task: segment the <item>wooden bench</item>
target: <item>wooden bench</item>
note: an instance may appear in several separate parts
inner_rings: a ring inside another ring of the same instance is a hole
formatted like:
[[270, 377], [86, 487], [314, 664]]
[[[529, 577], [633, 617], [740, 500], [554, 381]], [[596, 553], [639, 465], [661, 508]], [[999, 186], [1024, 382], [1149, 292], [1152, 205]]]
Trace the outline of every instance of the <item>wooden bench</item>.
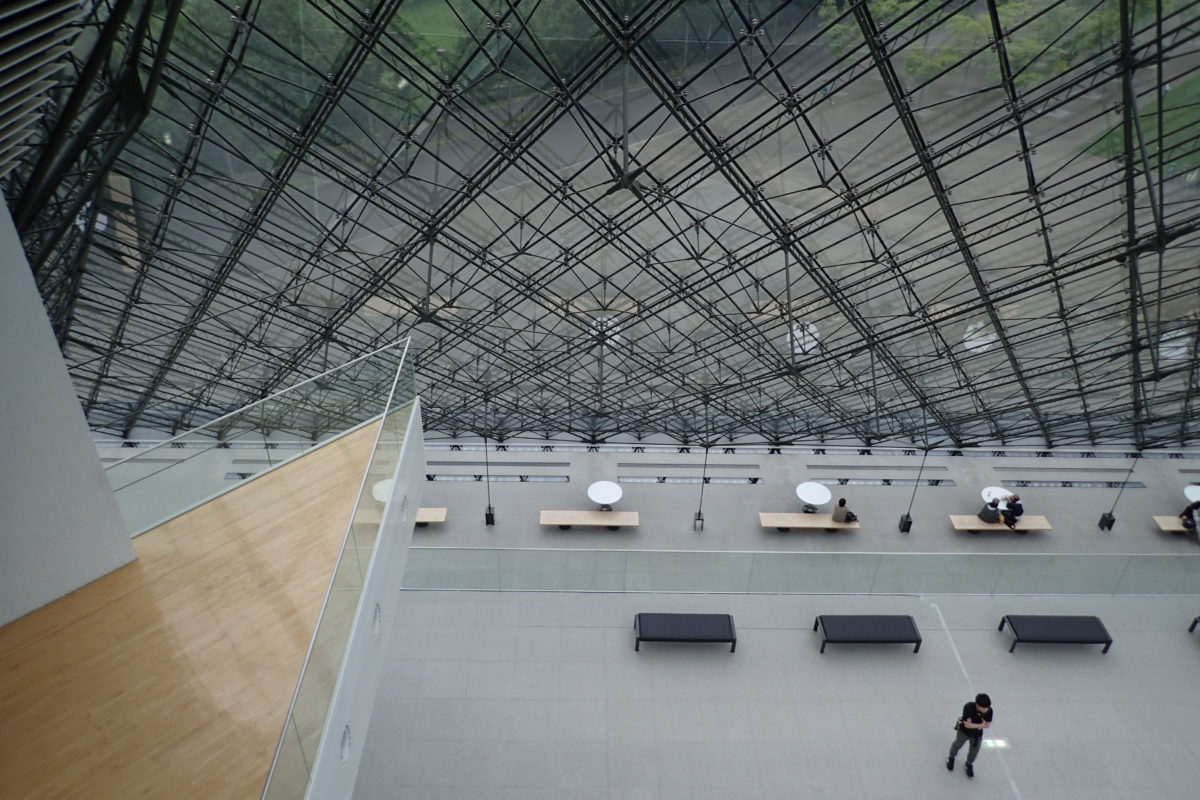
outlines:
[[1102, 653], [1107, 653], [1112, 643], [1112, 639], [1100, 619], [1094, 616], [1018, 615], [1007, 615], [1002, 618], [998, 630], [1002, 631], [1008, 623], [1015, 637], [1009, 651], [1011, 654], [1018, 642], [1064, 644], [1103, 644]]
[[616, 530], [621, 527], [637, 527], [639, 523], [639, 513], [628, 511], [614, 511], [606, 512], [594, 510], [540, 510], [540, 525], [555, 525], [564, 530], [570, 529], [573, 525], [590, 526], [602, 526], [612, 530]]
[[1192, 531], [1185, 527], [1182, 520], [1179, 516], [1163, 515], [1156, 515], [1152, 517], [1160, 529], [1165, 532], [1180, 533], [1187, 533]]
[[823, 529], [831, 533], [844, 529], [860, 529], [859, 522], [848, 522], [838, 523], [832, 521], [832, 514], [824, 513], [791, 513], [759, 512], [760, 525], [765, 528], [775, 528], [784, 533], [792, 528]]
[[894, 643], [915, 643], [914, 653], [919, 651], [922, 639], [912, 616], [906, 615], [821, 615], [815, 618], [813, 630], [821, 629], [823, 637], [820, 652], [824, 652], [827, 643], [858, 643], [871, 644]]
[[373, 525], [379, 525], [382, 520], [382, 509], [377, 507], [361, 507], [356, 510], [353, 519], [354, 524]]
[[732, 616], [727, 614], [655, 613], [639, 613], [635, 615], [634, 627], [636, 635], [635, 644], [635, 651], [639, 651], [641, 642], [645, 641], [662, 642], [731, 642], [730, 653], [736, 650], [736, 632]]
[[1033, 531], [1051, 531], [1052, 527], [1045, 516], [1035, 515], [1025, 515], [1019, 518], [1015, 528], [1011, 529], [1003, 523], [987, 523], [975, 515], [948, 515], [955, 530], [965, 530], [972, 534], [977, 534], [981, 531], [1013, 531], [1023, 534]]
[[421, 507], [416, 510], [415, 523], [417, 527], [425, 527], [431, 523], [444, 523], [447, 515], [447, 508], [439, 508], [433, 507], [429, 508]]

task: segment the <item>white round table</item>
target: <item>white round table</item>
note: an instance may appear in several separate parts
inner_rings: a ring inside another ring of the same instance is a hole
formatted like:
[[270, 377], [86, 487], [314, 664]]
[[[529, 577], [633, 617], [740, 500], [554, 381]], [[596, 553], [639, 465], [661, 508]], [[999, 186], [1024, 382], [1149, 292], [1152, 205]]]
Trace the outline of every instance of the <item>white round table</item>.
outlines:
[[808, 513], [814, 513], [817, 506], [829, 502], [832, 496], [828, 487], [823, 484], [812, 482], [803, 482], [798, 484], [795, 491], [798, 498], [804, 505], [804, 511]]
[[611, 511], [613, 503], [619, 501], [623, 493], [621, 487], [615, 482], [603, 480], [592, 483], [587, 490], [588, 498], [600, 505], [600, 510]]
[[998, 507], [1001, 510], [1007, 510], [1007, 499], [1012, 493], [1007, 489], [1003, 487], [993, 486], [987, 486], [980, 492], [985, 503], [989, 503], [993, 500], [1000, 500]]
[[1200, 485], [1187, 485], [1183, 490], [1186, 498], [1191, 502], [1200, 502]]
[[372, 486], [371, 491], [372, 497], [380, 503], [386, 504], [391, 496], [394, 482], [393, 479], [386, 479], [377, 482]]

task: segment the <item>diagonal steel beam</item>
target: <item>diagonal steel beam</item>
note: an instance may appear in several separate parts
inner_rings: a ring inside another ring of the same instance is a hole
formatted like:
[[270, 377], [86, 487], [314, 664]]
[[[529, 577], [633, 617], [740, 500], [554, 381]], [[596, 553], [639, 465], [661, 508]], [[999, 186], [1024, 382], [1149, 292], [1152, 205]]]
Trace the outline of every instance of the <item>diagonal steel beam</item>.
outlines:
[[255, 237], [271, 209], [282, 195], [292, 176], [303, 162], [307, 150], [311, 147], [360, 68], [370, 55], [374, 44], [383, 36], [387, 25], [398, 10], [401, 0], [384, 0], [362, 19], [363, 34], [350, 44], [337, 67], [328, 77], [322, 91], [314, 100], [291, 147], [287, 148], [272, 170], [268, 188], [247, 212], [247, 220], [220, 258], [220, 266], [190, 312], [187, 322], [174, 338], [159, 368], [148, 383], [126, 422], [128, 428], [135, 426], [141, 413], [151, 401], [212, 304], [219, 296], [222, 287]]
[[1120, 58], [1122, 101], [1122, 127], [1124, 174], [1125, 224], [1124, 234], [1127, 245], [1128, 286], [1129, 350], [1131, 377], [1132, 421], [1137, 447], [1146, 447], [1145, 391], [1141, 363], [1141, 353], [1152, 345], [1144, 340], [1138, 322], [1142, 306], [1142, 291], [1139, 269], [1140, 254], [1134, 246], [1137, 233], [1137, 191], [1135, 162], [1136, 146], [1135, 116], [1137, 108], [1133, 77], [1136, 66], [1132, 52], [1132, 26], [1129, 0], [1119, 0], [1121, 40], [1118, 45]]
[[[429, 229], [436, 229], [457, 216], [460, 211], [474, 201], [509, 165], [530, 148], [535, 132], [545, 131], [569, 112], [570, 104], [564, 106], [550, 100], [537, 110], [532, 118], [523, 125], [517, 138], [510, 142], [510, 147], [497, 150], [491, 160], [477, 169], [469, 189], [458, 194], [454, 201], [434, 210], [426, 221]], [[568, 97], [577, 96], [598, 83], [619, 59], [616, 53], [608, 52], [597, 58], [592, 70], [569, 77], [564, 87]], [[351, 318], [370, 296], [360, 291], [328, 321], [332, 330]], [[647, 6], [642, 13], [660, 15], [680, 4], [683, 0], [660, 0]], [[266, 383], [268, 389], [281, 383], [288, 375], [284, 370], [278, 370]], [[398, 260], [382, 269], [386, 275], [394, 274], [403, 264]], [[307, 348], [302, 348], [302, 352], [312, 353], [312, 344]], [[454, 94], [448, 91], [447, 96], [450, 101], [454, 100]], [[451, 80], [447, 90], [453, 87], [453, 75]]]
[[[1020, 143], [1019, 155], [1024, 169], [1028, 199], [1037, 214], [1039, 233], [1047, 268], [1057, 277], [1057, 261], [1050, 238], [1050, 228], [1043, 202], [1043, 193], [1039, 185], [1031, 156], [1032, 148], [1026, 132], [1023, 116], [1023, 100], [1017, 88], [1006, 44], [1007, 35], [1000, 18], [997, 0], [987, 0], [987, 7], [992, 29], [993, 42], [999, 64], [1001, 79], [1007, 98], [1007, 103]], [[1060, 283], [1056, 280], [1053, 287], [1068, 351], [1068, 363], [1079, 392], [1085, 422], [1093, 436], [1091, 417], [1083, 382], [1078, 365], [1078, 357], [1069, 320], [1069, 312]]]
[[[903, 366], [890, 351], [878, 346], [874, 332], [854, 306], [845, 298], [814, 257], [803, 245], [791, 226], [763, 195], [761, 190], [737, 162], [727, 146], [689, 106], [676, 104], [670, 111], [678, 117], [683, 129], [710, 158], [727, 181], [740, 192], [744, 200], [760, 221], [770, 229], [789, 250], [827, 297], [851, 324], [867, 346], [876, 351], [880, 359], [905, 385], [910, 394], [931, 411], [951, 436], [956, 436], [954, 423], [925, 398], [924, 392], [911, 378], [904, 374]], [[659, 96], [662, 102], [668, 103], [673, 89], [671, 81], [656, 60], [640, 50], [635, 50], [633, 60], [647, 85]], [[581, 0], [581, 5], [588, 5], [593, 0]]]
[[[962, 257], [977, 291], [982, 298], [989, 297], [989, 291], [977, 261], [966, 238], [955, 210], [925, 141], [908, 99], [886, 49], [886, 39], [878, 29], [865, 0], [854, 0], [852, 10], [862, 33], [864, 40], [920, 164], [959, 252]], [[1030, 410], [1038, 421], [1041, 432], [1048, 446], [1053, 443], [1053, 436], [1025, 379], [1005, 329], [992, 303], [986, 303], [985, 310], [1006, 354], [1013, 377], [1019, 384]]]

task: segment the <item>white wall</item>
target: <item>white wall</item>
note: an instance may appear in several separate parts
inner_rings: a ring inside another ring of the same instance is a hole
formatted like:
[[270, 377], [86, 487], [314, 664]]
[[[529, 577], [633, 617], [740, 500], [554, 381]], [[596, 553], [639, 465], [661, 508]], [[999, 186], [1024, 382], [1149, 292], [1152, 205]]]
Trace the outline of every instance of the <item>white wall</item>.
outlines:
[[8, 211], [0, 207], [0, 357], [0, 413], [3, 447], [0, 451], [0, 625], [9, 622], [135, 559], [134, 552], [101, 464]]

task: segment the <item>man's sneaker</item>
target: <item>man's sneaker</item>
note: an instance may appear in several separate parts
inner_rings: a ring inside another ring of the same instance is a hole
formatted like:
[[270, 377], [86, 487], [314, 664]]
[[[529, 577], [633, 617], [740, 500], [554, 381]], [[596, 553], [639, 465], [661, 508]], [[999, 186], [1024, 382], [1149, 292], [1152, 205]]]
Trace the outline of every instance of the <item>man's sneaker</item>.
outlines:
[[968, 762], [965, 766], [966, 774], [968, 778], [973, 778], [974, 774], [973, 765]]
[[946, 768], [952, 771], [954, 768], [955, 759], [952, 757], [947, 760], [946, 764]]

